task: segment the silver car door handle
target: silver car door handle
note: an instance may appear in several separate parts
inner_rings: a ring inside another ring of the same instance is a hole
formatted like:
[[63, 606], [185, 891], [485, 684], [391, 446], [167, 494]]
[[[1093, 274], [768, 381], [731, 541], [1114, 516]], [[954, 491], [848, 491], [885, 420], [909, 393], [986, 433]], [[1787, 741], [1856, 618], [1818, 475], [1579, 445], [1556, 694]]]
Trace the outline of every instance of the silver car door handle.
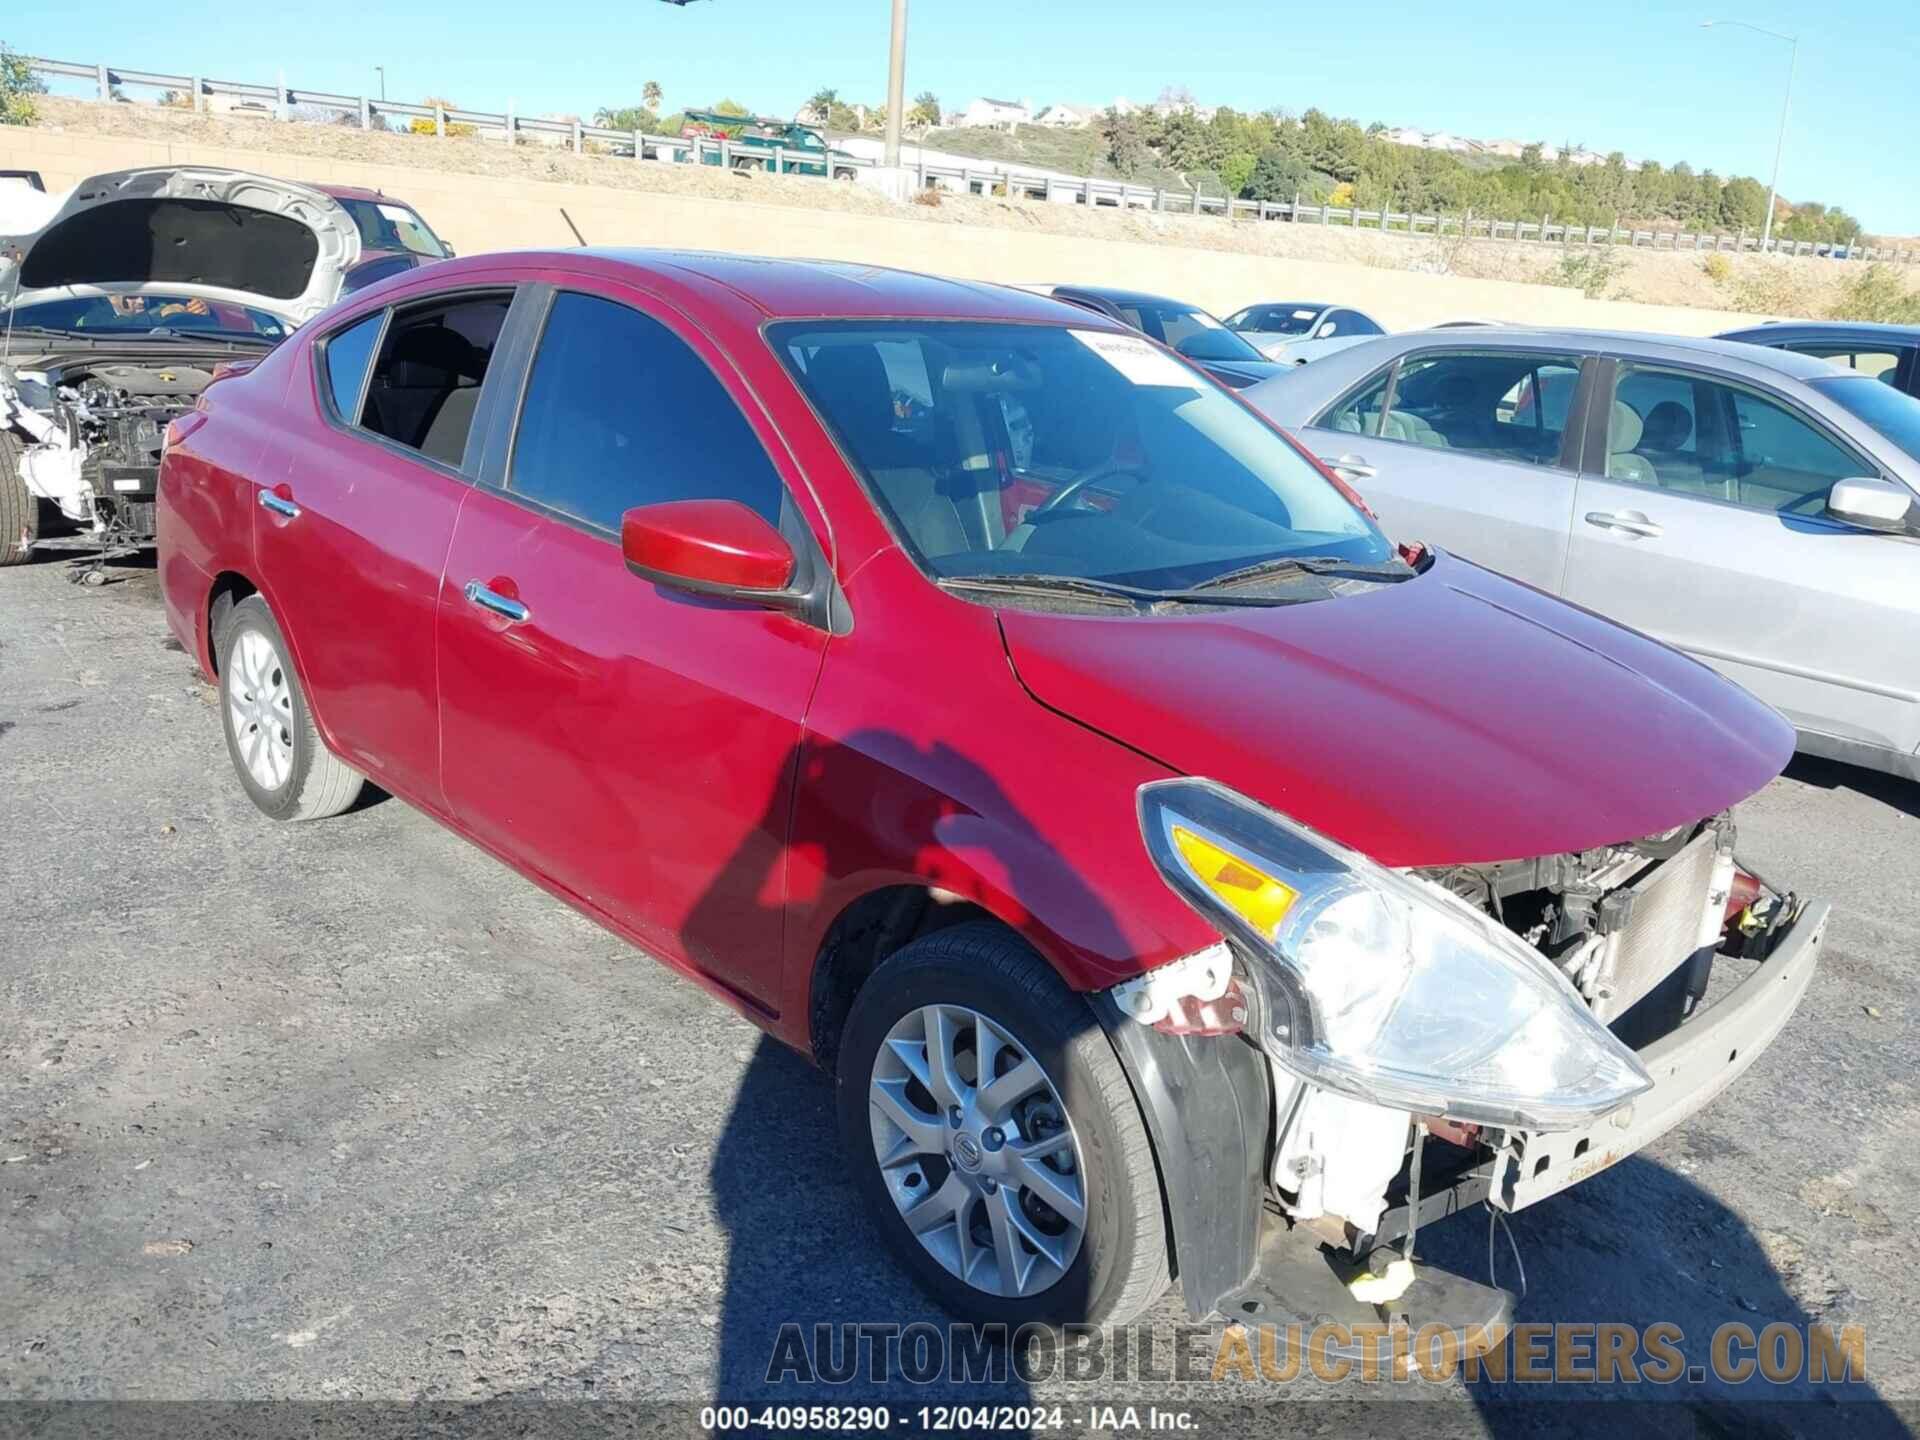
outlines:
[[1361, 478], [1373, 478], [1377, 473], [1377, 468], [1366, 462], [1364, 458], [1356, 455], [1336, 457], [1323, 456], [1319, 457], [1329, 468]]
[[297, 518], [301, 513], [300, 507], [291, 500], [270, 491], [263, 490], [259, 493], [258, 502], [261, 507], [285, 518]]
[[1635, 512], [1590, 512], [1584, 517], [1587, 523], [1598, 527], [1616, 530], [1639, 537], [1658, 537], [1664, 533], [1664, 527]]
[[477, 580], [471, 580], [464, 586], [464, 595], [469, 602], [503, 617], [514, 624], [529, 619], [530, 611], [526, 605], [492, 590]]

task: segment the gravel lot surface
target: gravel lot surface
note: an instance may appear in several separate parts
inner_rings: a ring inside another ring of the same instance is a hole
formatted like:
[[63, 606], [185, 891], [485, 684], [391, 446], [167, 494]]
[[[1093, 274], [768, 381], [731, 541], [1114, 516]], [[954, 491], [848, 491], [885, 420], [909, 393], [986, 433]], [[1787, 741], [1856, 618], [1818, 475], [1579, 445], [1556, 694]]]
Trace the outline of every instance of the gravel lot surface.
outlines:
[[[230, 771], [210, 691], [167, 637], [150, 568], [83, 592], [47, 562], [0, 573], [0, 1176], [0, 1399], [537, 1399], [887, 1401], [898, 1411], [952, 1397], [1065, 1404], [1069, 1428], [1091, 1399], [1210, 1407], [1261, 1400], [1260, 1432], [1386, 1430], [1389, 1414], [1434, 1433], [1549, 1433], [1564, 1422], [1464, 1386], [1070, 1383], [1056, 1374], [1025, 1387], [769, 1386], [764, 1379], [780, 1322], [940, 1320], [883, 1256], [840, 1167], [826, 1080], [727, 1010], [404, 805], [387, 799], [317, 825], [274, 825], [252, 809]], [[1717, 1324], [1781, 1320], [1867, 1327], [1868, 1384], [1821, 1398], [1809, 1387], [1661, 1386], [1657, 1428], [1681, 1434], [1728, 1399], [1773, 1400], [1761, 1422], [1781, 1433], [1897, 1433], [1893, 1402], [1920, 1402], [1920, 1251], [1910, 1219], [1920, 1172], [1920, 1015], [1913, 984], [1920, 934], [1920, 788], [1804, 760], [1740, 810], [1746, 859], [1780, 882], [1835, 902], [1824, 969], [1777, 1045], [1717, 1104], [1646, 1152], [1514, 1221], [1529, 1283], [1519, 1319], [1680, 1323], [1699, 1361]], [[1422, 1232], [1423, 1252], [1484, 1279], [1488, 1225], [1480, 1211]], [[1185, 1314], [1169, 1299], [1153, 1315], [1163, 1363]], [[1433, 1402], [1353, 1414], [1358, 1397]], [[1552, 1400], [1593, 1398], [1593, 1387], [1555, 1387]]]

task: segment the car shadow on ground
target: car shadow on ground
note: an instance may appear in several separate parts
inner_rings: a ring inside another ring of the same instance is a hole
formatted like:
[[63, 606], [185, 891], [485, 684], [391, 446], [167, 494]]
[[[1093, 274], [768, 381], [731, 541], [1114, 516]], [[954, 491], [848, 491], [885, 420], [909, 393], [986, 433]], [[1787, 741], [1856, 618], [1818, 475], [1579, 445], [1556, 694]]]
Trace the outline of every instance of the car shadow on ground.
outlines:
[[1804, 754], [1796, 754], [1784, 772], [1787, 778], [1825, 790], [1845, 789], [1866, 796], [1908, 816], [1920, 818], [1920, 782], [1843, 762]]
[[[1420, 1258], [1483, 1281], [1492, 1265], [1500, 1286], [1521, 1291], [1516, 1249], [1525, 1270], [1525, 1293], [1514, 1305], [1514, 1323], [1588, 1326], [1571, 1355], [1579, 1374], [1595, 1370], [1594, 1325], [1625, 1324], [1644, 1334], [1657, 1325], [1677, 1327], [1672, 1345], [1685, 1362], [1674, 1379], [1659, 1380], [1647, 1344], [1632, 1352], [1636, 1369], [1603, 1379], [1522, 1381], [1515, 1370], [1467, 1386], [1491, 1435], [1557, 1434], [1604, 1424], [1634, 1435], [1788, 1436], [1844, 1433], [1856, 1440], [1911, 1436], [1908, 1414], [1882, 1397], [1872, 1383], [1875, 1337], [1863, 1333], [1864, 1377], [1818, 1384], [1802, 1366], [1794, 1378], [1770, 1379], [1760, 1366], [1761, 1350], [1769, 1347], [1774, 1373], [1806, 1347], [1811, 1326], [1846, 1341], [1850, 1294], [1789, 1235], [1759, 1235], [1722, 1199], [1656, 1159], [1638, 1156], [1511, 1217], [1511, 1241], [1482, 1207], [1420, 1232]], [[1549, 1345], [1542, 1364], [1551, 1373], [1556, 1357]], [[1812, 1309], [1801, 1297], [1812, 1289], [1821, 1292]]]

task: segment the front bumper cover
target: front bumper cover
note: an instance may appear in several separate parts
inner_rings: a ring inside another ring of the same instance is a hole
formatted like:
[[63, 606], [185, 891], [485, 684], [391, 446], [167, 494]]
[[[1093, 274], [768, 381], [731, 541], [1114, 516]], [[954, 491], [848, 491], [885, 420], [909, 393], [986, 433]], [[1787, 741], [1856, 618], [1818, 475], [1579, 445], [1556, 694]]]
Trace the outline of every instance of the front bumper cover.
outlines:
[[1815, 969], [1830, 910], [1828, 902], [1810, 900], [1764, 962], [1732, 991], [1690, 1023], [1637, 1052], [1654, 1082], [1654, 1087], [1582, 1129], [1560, 1132], [1517, 1132], [1498, 1160], [1490, 1204], [1501, 1210], [1518, 1210], [1557, 1193], [1626, 1158], [1702, 1109], [1744, 1072], [1772, 1042], [1797, 1008]]

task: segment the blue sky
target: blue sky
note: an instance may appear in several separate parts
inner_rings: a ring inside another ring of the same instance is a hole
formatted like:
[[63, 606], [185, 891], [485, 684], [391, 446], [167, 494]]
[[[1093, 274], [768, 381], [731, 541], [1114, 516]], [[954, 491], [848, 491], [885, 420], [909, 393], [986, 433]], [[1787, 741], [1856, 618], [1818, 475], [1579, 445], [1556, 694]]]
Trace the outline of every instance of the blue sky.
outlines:
[[[1130, 0], [911, 0], [908, 93], [932, 88], [950, 108], [977, 94], [1103, 104], [1120, 94], [1151, 100], [1165, 84], [1186, 85], [1201, 102], [1254, 109], [1277, 105], [1480, 136], [1566, 141], [1767, 180], [1789, 56], [1786, 45], [1737, 29], [1700, 30], [1701, 19], [1736, 18], [1803, 36], [1782, 180], [1784, 196], [1843, 204], [1876, 232], [1920, 234], [1920, 93], [1911, 69], [1920, 38], [1916, 0], [1852, 0], [1809, 8], [1782, 0], [1621, 0], [1605, 5], [1482, 3], [1477, 0], [1363, 0], [1307, 6], [1256, 0], [1169, 5]], [[388, 93], [398, 100], [442, 94], [472, 108], [589, 114], [601, 105], [637, 102], [645, 79], [660, 80], [670, 109], [731, 96], [759, 110], [789, 112], [823, 84], [851, 99], [884, 99], [889, 0], [773, 4], [771, 0], [699, 0], [684, 7], [651, 0], [576, 0], [544, 7], [521, 0], [472, 0], [432, 6], [338, 0], [316, 9], [179, 0], [10, 0], [0, 15], [0, 42], [54, 58], [266, 82], [283, 69], [290, 84], [355, 93], [377, 89], [374, 64], [386, 64]]]

